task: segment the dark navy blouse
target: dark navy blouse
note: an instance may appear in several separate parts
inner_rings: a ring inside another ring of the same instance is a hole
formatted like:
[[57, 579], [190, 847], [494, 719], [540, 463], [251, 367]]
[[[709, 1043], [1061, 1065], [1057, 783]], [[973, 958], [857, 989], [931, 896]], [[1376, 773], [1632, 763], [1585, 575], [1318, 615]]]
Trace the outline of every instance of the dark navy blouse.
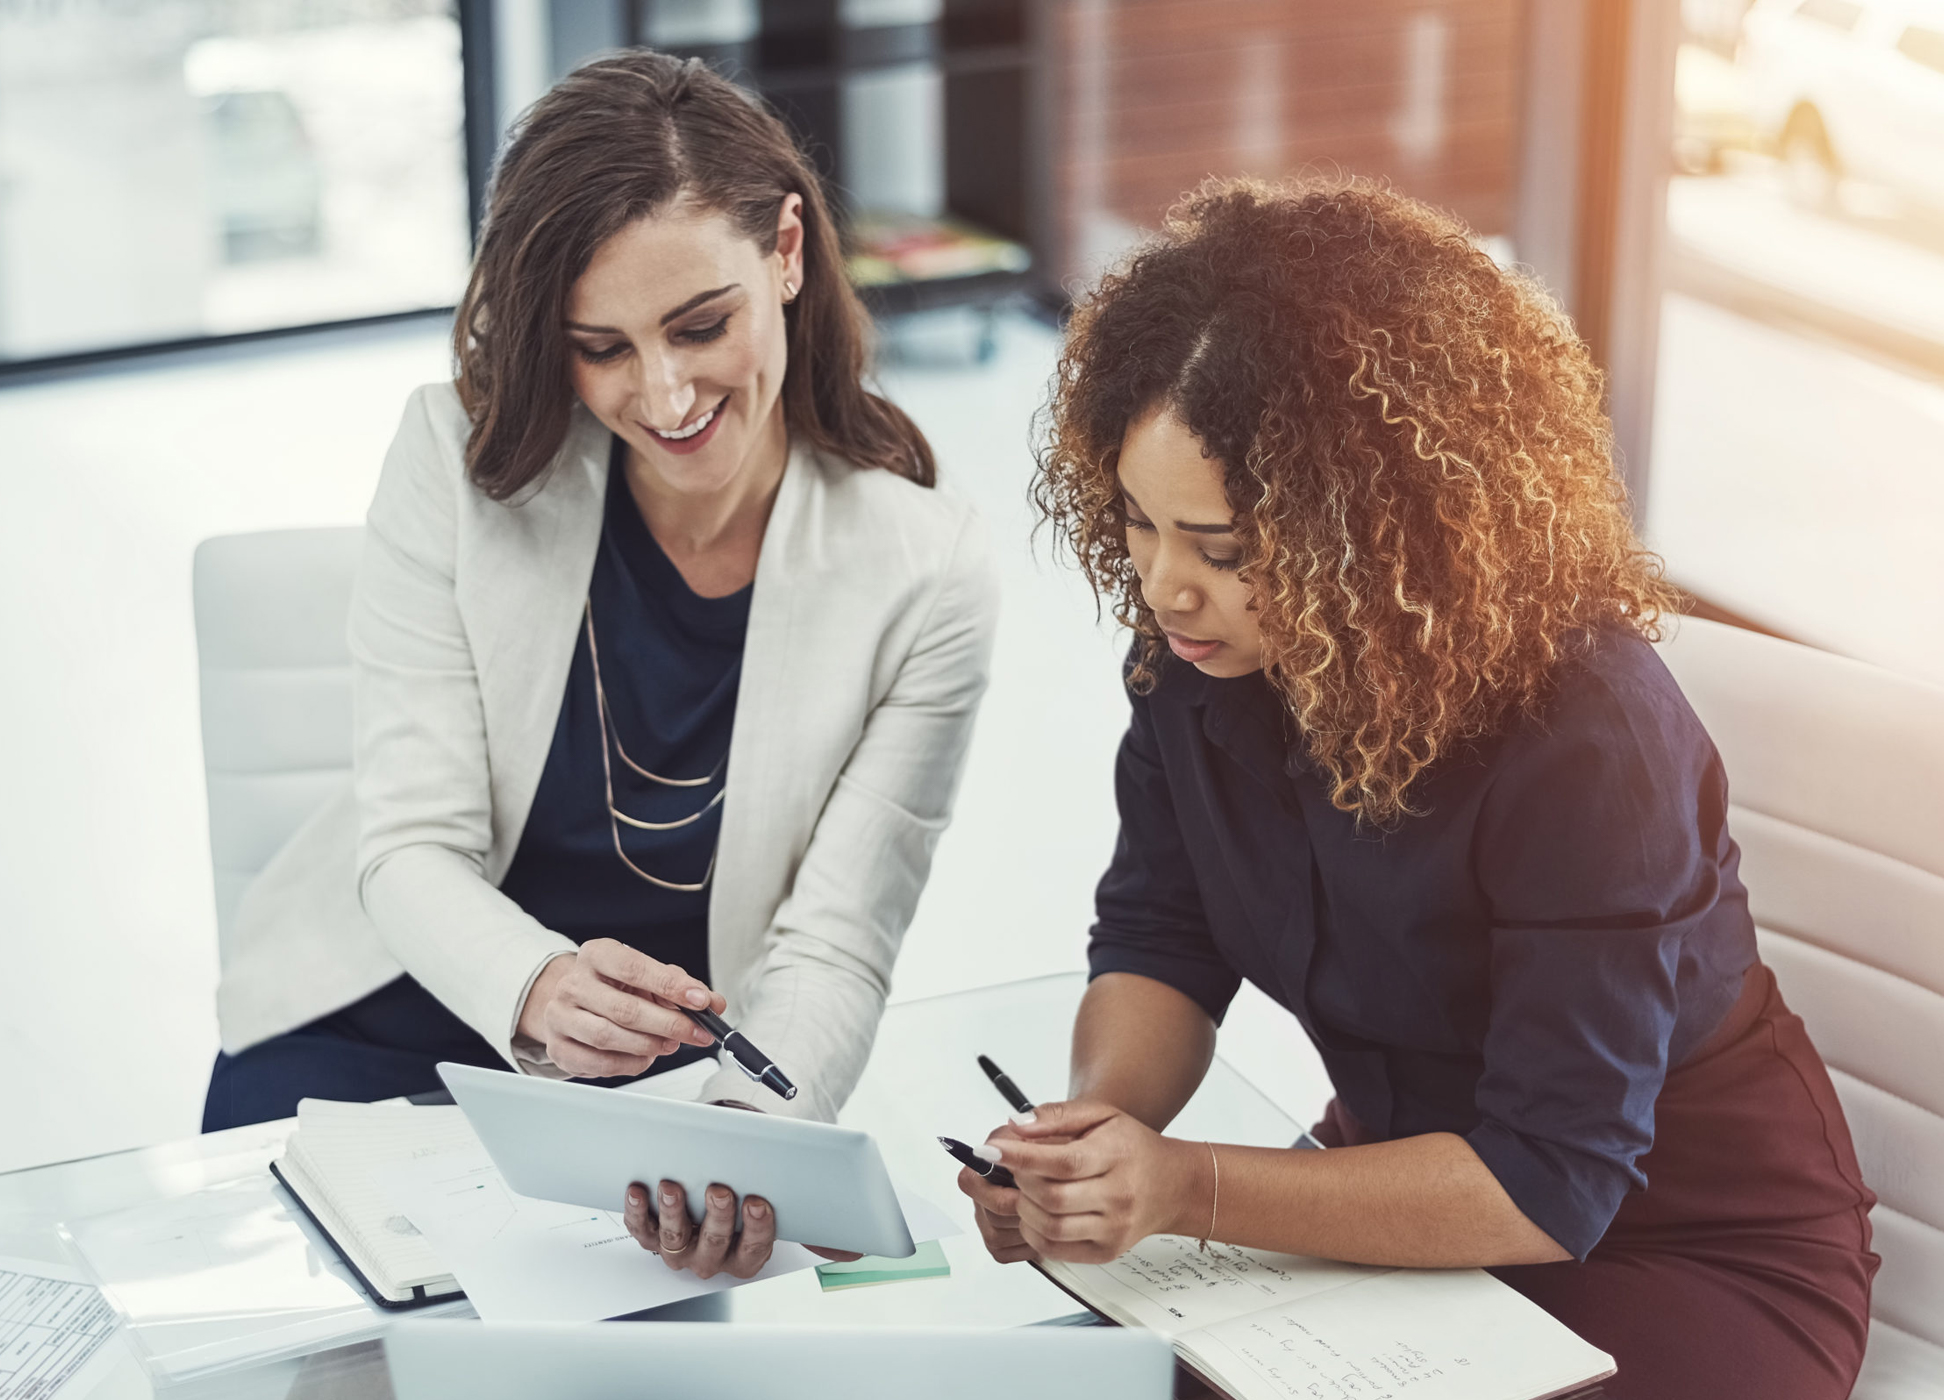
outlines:
[[1543, 717], [1426, 772], [1409, 796], [1421, 813], [1379, 833], [1330, 805], [1327, 785], [1294, 744], [1294, 723], [1262, 675], [1217, 681], [1169, 658], [1154, 693], [1137, 698], [1116, 766], [1121, 837], [1098, 889], [1091, 973], [1134, 972], [1178, 987], [1219, 1021], [1244, 976], [1291, 1011], [1318, 1046], [1342, 1106], [1378, 1140], [1444, 1130], [1464, 1136], [1527, 1217], [1580, 1259], [1599, 1241], [1627, 1191], [1647, 1186], [1635, 1162], [1653, 1143], [1655, 1101], [1663, 1081], [1722, 1021], [1757, 954], [1736, 847], [1726, 828], [1726, 779], [1710, 739], [1650, 645], [1617, 631], [1565, 670]]
[[[716, 599], [695, 595], [655, 541], [627, 488], [620, 443], [611, 457], [603, 529], [590, 586], [590, 602], [614, 741], [639, 765], [665, 778], [709, 780], [699, 787], [664, 787], [633, 772], [609, 747], [615, 807], [638, 820], [667, 824], [698, 811], [723, 792], [752, 589]], [[592, 658], [584, 618], [548, 757], [515, 857], [500, 889], [543, 925], [578, 942], [610, 937], [708, 980], [708, 891], [672, 892], [643, 881], [617, 858], [606, 802]], [[691, 824], [669, 831], [646, 831], [619, 824], [622, 846], [640, 869], [672, 883], [699, 884], [709, 873], [722, 819], [719, 802]]]

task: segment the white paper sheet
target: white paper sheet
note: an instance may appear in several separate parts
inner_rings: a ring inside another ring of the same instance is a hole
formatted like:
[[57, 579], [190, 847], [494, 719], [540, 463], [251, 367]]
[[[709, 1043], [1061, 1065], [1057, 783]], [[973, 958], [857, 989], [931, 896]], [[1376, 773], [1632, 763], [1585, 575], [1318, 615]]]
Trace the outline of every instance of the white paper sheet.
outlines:
[[154, 1379], [170, 1383], [239, 1365], [255, 1364], [378, 1336], [386, 1324], [330, 1248], [316, 1236], [266, 1171], [174, 1198], [70, 1222], [63, 1227], [124, 1322], [128, 1342]]
[[108, 1345], [116, 1330], [115, 1314], [98, 1289], [86, 1282], [79, 1271], [63, 1265], [0, 1256], [0, 1400], [53, 1400], [59, 1396], [83, 1396], [108, 1375], [120, 1355], [119, 1349]]
[[[488, 1320], [587, 1321], [606, 1319], [735, 1286], [744, 1281], [721, 1275], [706, 1281], [671, 1269], [642, 1249], [627, 1232], [619, 1214], [527, 1198], [510, 1192], [482, 1148], [424, 1158], [392, 1168], [380, 1178], [397, 1207], [423, 1233], [463, 1287], [481, 1317]], [[915, 1243], [958, 1232], [950, 1217], [929, 1201], [899, 1187], [899, 1198]], [[799, 1245], [779, 1241], [759, 1280], [810, 1267], [823, 1261]]]

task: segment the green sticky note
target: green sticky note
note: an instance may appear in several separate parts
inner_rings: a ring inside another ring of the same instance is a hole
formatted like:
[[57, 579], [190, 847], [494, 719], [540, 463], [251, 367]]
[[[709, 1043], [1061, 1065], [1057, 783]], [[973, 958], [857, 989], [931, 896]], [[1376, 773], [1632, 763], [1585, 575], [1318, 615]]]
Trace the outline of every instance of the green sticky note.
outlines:
[[866, 1256], [854, 1261], [822, 1264], [816, 1269], [822, 1289], [830, 1291], [919, 1279], [949, 1276], [949, 1263], [938, 1241], [928, 1241], [918, 1245], [915, 1253], [907, 1258], [891, 1258], [879, 1256]]

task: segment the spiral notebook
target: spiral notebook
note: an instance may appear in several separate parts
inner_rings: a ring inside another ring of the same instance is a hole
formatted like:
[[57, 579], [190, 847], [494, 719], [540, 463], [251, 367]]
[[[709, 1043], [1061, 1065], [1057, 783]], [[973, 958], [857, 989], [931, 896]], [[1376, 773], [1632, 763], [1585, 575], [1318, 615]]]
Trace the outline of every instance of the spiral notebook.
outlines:
[[423, 1107], [390, 1103], [362, 1104], [306, 1099], [299, 1103], [298, 1128], [271, 1170], [335, 1248], [377, 1305], [393, 1309], [415, 1307], [461, 1296], [460, 1286], [417, 1229], [395, 1207], [378, 1182], [380, 1173], [393, 1165], [426, 1156], [480, 1147], [476, 1136], [458, 1107]]
[[1043, 1273], [1091, 1308], [1121, 1325], [1145, 1327], [1169, 1338], [1182, 1362], [1218, 1391], [1239, 1400], [1351, 1400], [1383, 1400], [1540, 1400], [1577, 1394], [1615, 1372], [1614, 1362], [1521, 1295], [1481, 1270], [1406, 1270], [1371, 1268], [1210, 1243], [1205, 1251], [1189, 1238], [1151, 1236], [1111, 1264], [1041, 1263]]

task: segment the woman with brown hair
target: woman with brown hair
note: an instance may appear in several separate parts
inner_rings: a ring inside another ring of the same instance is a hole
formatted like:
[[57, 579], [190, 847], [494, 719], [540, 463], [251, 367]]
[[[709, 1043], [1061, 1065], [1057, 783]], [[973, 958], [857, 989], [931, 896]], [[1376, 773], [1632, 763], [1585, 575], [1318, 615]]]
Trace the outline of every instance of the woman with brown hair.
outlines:
[[[1844, 1397], [1860, 1366], [1873, 1270], [1866, 1190], [1825, 1068], [1758, 958], [1716, 751], [1649, 644], [1671, 594], [1630, 530], [1593, 363], [1543, 292], [1493, 264], [1453, 221], [1385, 190], [1354, 182], [1279, 188], [1232, 182], [1203, 189], [1074, 315], [1036, 488], [1041, 506], [1135, 638], [1126, 673], [1133, 714], [1117, 763], [1121, 837], [1098, 894], [1089, 985], [1074, 1033], [1071, 1098], [997, 1131], [982, 1153], [1012, 1169], [1016, 1190], [961, 1174], [996, 1257], [1104, 1261], [1160, 1231], [1353, 1262], [1410, 1267], [1486, 1266], [1618, 1360], [1609, 1397]], [[1317, 1047], [1335, 1087], [1314, 1152], [1211, 1145], [1162, 1135], [1208, 1068], [1218, 1022], [1244, 976], [1292, 1012]]]
[[[437, 1088], [440, 1059], [603, 1080], [681, 1065], [714, 1047], [681, 1008], [713, 1008], [772, 1058], [800, 1091], [788, 1102], [725, 1062], [701, 1088], [705, 1100], [833, 1120], [867, 1059], [898, 948], [949, 810], [986, 672], [997, 597], [980, 530], [967, 504], [934, 486], [933, 454], [914, 424], [863, 386], [867, 330], [818, 181], [778, 120], [702, 65], [639, 50], [581, 67], [531, 108], [503, 152], [455, 337], [457, 379], [413, 394], [372, 502], [348, 632], [354, 665], [355, 780], [290, 841], [243, 898], [219, 994], [223, 1042], [208, 1094], [206, 1129], [286, 1115], [302, 1096], [366, 1100]], [[765, 1203], [712, 1187], [698, 1234], [679, 1186], [664, 1182], [654, 1203], [637, 1187], [626, 1206], [634, 1233], [677, 1267], [750, 1274], [767, 1259], [775, 1225]]]

